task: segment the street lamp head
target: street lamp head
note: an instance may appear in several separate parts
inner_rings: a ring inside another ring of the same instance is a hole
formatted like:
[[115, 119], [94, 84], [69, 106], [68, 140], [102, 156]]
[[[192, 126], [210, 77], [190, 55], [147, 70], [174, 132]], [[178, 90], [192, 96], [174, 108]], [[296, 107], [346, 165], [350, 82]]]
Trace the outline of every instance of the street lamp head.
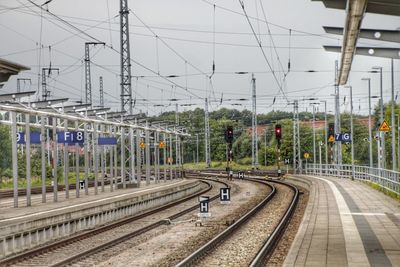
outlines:
[[371, 79], [372, 78], [367, 78], [365, 77], [360, 80], [363, 80], [370, 81]]

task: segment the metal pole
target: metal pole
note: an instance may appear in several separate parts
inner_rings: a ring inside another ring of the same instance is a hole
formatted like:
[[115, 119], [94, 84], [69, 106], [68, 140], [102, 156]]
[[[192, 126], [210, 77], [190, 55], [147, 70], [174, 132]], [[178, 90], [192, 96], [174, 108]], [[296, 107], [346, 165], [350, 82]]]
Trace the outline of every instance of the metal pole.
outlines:
[[98, 135], [97, 129], [98, 127], [97, 123], [93, 123], [93, 138], [92, 142], [93, 146], [93, 153], [94, 171], [94, 185], [95, 195], [99, 194], [98, 193], [98, 166], [99, 168], [98, 159], [98, 147], [97, 143]]
[[325, 142], [324, 140], [325, 146], [325, 164], [328, 164], [328, 145], [327, 138], [328, 140], [328, 135], [327, 130], [328, 132], [327, 112], [327, 101], [325, 100], [321, 101], [324, 102], [324, 122], [325, 126], [324, 135]]
[[264, 137], [265, 137], [264, 150], [264, 166], [267, 166], [267, 128], [265, 128]]
[[156, 178], [156, 182], [159, 183], [160, 179], [160, 155], [159, 142], [160, 144], [159, 136], [159, 132], [155, 132], [155, 143], [157, 144], [154, 149], [155, 151], [155, 166]]
[[397, 154], [398, 158], [397, 156], [398, 161], [399, 161], [397, 166], [398, 166], [399, 169], [400, 167], [400, 116], [399, 114], [397, 121], [397, 131], [398, 129], [397, 133], [398, 141], [397, 147], [398, 149], [398, 156]]
[[88, 186], [89, 178], [88, 180], [89, 172], [89, 159], [88, 148], [89, 144], [88, 131], [88, 127], [86, 122], [84, 122], [84, 134], [85, 138], [84, 145], [84, 166], [85, 184], [85, 195], [87, 195], [89, 194], [88, 190]]
[[[135, 183], [138, 184], [138, 178], [137, 173], [135, 176], [135, 147], [134, 136], [135, 136], [133, 128], [130, 128], [129, 131], [130, 150], [130, 168], [131, 176], [130, 176], [132, 180], [131, 181], [132, 183], [135, 179]], [[135, 178], [136, 176], [136, 180]]]
[[391, 114], [392, 126], [391, 131], [392, 129], [392, 170], [395, 171], [396, 171], [397, 167], [396, 166], [397, 161], [396, 158], [396, 146], [395, 127], [395, 110], [394, 91], [394, 66], [393, 57], [391, 60]]
[[199, 137], [197, 132], [196, 137], [196, 162], [198, 165], [199, 161]]
[[257, 130], [257, 124], [256, 103], [256, 80], [254, 76], [254, 74], [252, 74], [252, 168], [255, 169], [258, 167], [258, 149]]
[[41, 173], [42, 183], [42, 203], [45, 203], [46, 201], [46, 172], [46, 161], [45, 150], [46, 150], [45, 146], [46, 142], [45, 135], [45, 122], [47, 119], [46, 117], [42, 115], [41, 118], [41, 169], [42, 175]]
[[[117, 145], [115, 145], [113, 149], [114, 149], [113, 153], [114, 161], [114, 180], [115, 178], [114, 187], [116, 189], [118, 189], [118, 156]], [[117, 136], [118, 128], [119, 127], [115, 126], [114, 130], [114, 134], [115, 138]], [[123, 149], [123, 145], [121, 145], [120, 148]]]
[[369, 143], [369, 165], [372, 169], [373, 165], [372, 142], [372, 131], [371, 112], [371, 93], [370, 78], [363, 79], [368, 81], [368, 103], [369, 107], [368, 124]]
[[[120, 49], [121, 73], [121, 84], [121, 111], [126, 111], [132, 114], [133, 112], [132, 89], [131, 84], [131, 65], [130, 52], [129, 29], [129, 13], [128, 0], [120, 0]], [[123, 150], [124, 145], [123, 143], [121, 149]]]
[[352, 90], [352, 86], [348, 86], [350, 87], [350, 115], [351, 133], [351, 156], [352, 174], [352, 179], [353, 181], [355, 177], [354, 168], [354, 134], [353, 117], [353, 105]]
[[165, 146], [163, 150], [163, 159], [164, 175], [164, 182], [166, 182], [167, 176], [167, 163], [166, 165], [167, 157], [167, 146], [168, 148], [167, 144], [166, 135], [167, 134], [163, 133], [163, 141], [165, 145]]
[[[110, 146], [109, 160], [110, 164], [110, 191], [113, 192], [114, 188], [114, 178], [116, 177], [114, 167], [113, 153], [114, 147], [112, 146]], [[111, 137], [113, 137], [113, 127], [111, 126], [109, 126], [109, 132]], [[116, 145], [115, 146], [116, 148]]]
[[99, 78], [99, 91], [100, 103], [100, 107], [104, 107], [104, 93], [103, 82], [103, 78], [101, 75]]
[[211, 163], [210, 146], [210, 139], [209, 141], [210, 135], [209, 123], [208, 104], [208, 100], [209, 99], [205, 98], [205, 158], [206, 166], [207, 168], [211, 167]]
[[315, 124], [315, 106], [313, 103], [313, 119], [312, 123], [313, 129], [312, 128], [313, 132], [313, 163], [316, 164], [316, 141]]
[[177, 169], [178, 169], [180, 165], [179, 150], [180, 150], [179, 148], [179, 144], [178, 135], [175, 135], [175, 142], [176, 140], [175, 149], [175, 156], [176, 154], [175, 159], [176, 157], [175, 166], [175, 172], [177, 175], [177, 177], [180, 177], [179, 173]]
[[56, 138], [57, 130], [57, 118], [53, 117], [53, 121], [52, 119], [53, 125], [53, 170], [53, 198], [54, 202], [57, 202], [58, 200], [58, 171], [57, 173], [58, 165], [58, 154], [57, 147], [58, 147]]
[[29, 113], [26, 113], [25, 116], [26, 130], [25, 128], [26, 144], [26, 184], [27, 182], [26, 192], [27, 206], [31, 206], [31, 157], [30, 153], [31, 149], [30, 140], [30, 117]]
[[120, 126], [121, 140], [121, 163], [120, 161], [121, 167], [121, 174], [122, 186], [124, 190], [126, 187], [126, 177], [125, 172], [126, 174], [125, 166], [126, 162], [125, 161], [125, 127]]
[[[69, 197], [69, 183], [68, 179], [69, 169], [69, 161], [68, 144], [66, 143], [63, 144], [64, 154], [64, 176], [65, 194], [65, 198], [68, 199]], [[66, 119], [64, 119], [64, 131], [67, 132], [68, 130], [68, 120]]]
[[[339, 92], [338, 73], [339, 73], [338, 68], [338, 62], [336, 59], [335, 64], [335, 114], [335, 133], [340, 133], [341, 131], [341, 124], [340, 111]], [[337, 166], [342, 164], [342, 159], [341, 142], [335, 142], [336, 151], [335, 156], [335, 162]]]
[[16, 112], [12, 111], [11, 114], [11, 121], [12, 123], [11, 128], [11, 132], [12, 138], [11, 136], [12, 144], [12, 162], [13, 170], [12, 168], [13, 176], [13, 192], [14, 204], [14, 208], [18, 208], [18, 164], [17, 143], [17, 129], [16, 116]]
[[[169, 144], [170, 142], [169, 151], [169, 156], [171, 160], [173, 160], [172, 145], [172, 134], [169, 134]], [[174, 179], [173, 178], [172, 173], [173, 171], [172, 166], [172, 162], [169, 162], [170, 166], [170, 180]]]
[[[105, 151], [105, 147], [106, 146], [102, 145], [100, 151], [100, 160], [101, 178], [101, 192], [104, 192], [105, 190], [104, 186], [105, 180], [105, 161], [104, 163], [105, 157], [104, 155]], [[100, 133], [103, 134], [104, 132], [104, 125], [100, 125]], [[96, 142], [96, 145], [98, 145], [98, 142]]]
[[142, 162], [141, 154], [141, 150], [140, 146], [141, 140], [141, 132], [138, 128], [136, 131], [136, 152], [137, 176], [137, 182], [139, 187], [140, 187], [141, 181], [141, 173], [142, 175], [141, 166], [141, 160]]
[[[383, 106], [383, 78], [382, 67], [379, 67], [380, 73], [380, 123], [382, 123], [384, 119]], [[381, 168], [386, 168], [386, 161], [385, 142], [385, 134], [384, 132], [380, 132], [380, 136], [381, 136], [380, 140], [381, 144], [380, 143], [381, 151], [381, 157], [382, 155], [381, 162]]]
[[322, 175], [322, 147], [323, 143], [321, 142], [319, 146], [319, 158], [320, 172], [321, 177]]
[[[146, 129], [145, 132], [145, 153], [146, 171], [146, 185], [149, 185], [150, 183], [150, 135], [149, 130]], [[148, 122], [146, 122], [146, 127], [148, 127]]]
[[[76, 177], [76, 198], [79, 198], [80, 196], [80, 174], [79, 159], [79, 155], [80, 147], [78, 143], [76, 143], [75, 146], [75, 159]], [[75, 126], [77, 132], [79, 129], [79, 121], [75, 121]], [[85, 135], [84, 138], [87, 138]]]

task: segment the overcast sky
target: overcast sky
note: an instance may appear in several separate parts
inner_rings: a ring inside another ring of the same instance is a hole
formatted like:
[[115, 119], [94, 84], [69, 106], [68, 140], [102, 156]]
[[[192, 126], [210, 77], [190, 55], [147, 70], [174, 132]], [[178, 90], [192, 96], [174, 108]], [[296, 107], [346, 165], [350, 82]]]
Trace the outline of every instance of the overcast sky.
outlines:
[[[177, 102], [181, 111], [198, 107], [204, 108], [204, 97], [210, 97], [210, 111], [222, 107], [244, 109], [251, 109], [251, 73], [255, 74], [257, 93], [257, 112], [262, 113], [274, 110], [291, 111], [293, 107], [287, 101], [312, 97], [328, 101], [328, 110], [333, 110], [334, 61], [340, 59], [340, 54], [323, 51], [322, 45], [341, 45], [341, 37], [325, 34], [322, 26], [344, 26], [345, 10], [326, 9], [321, 2], [306, 0], [263, 0], [245, 1], [245, 8], [253, 28], [261, 42], [267, 59], [265, 59], [248, 22], [238, 1], [190, 0], [130, 0], [128, 4], [131, 11], [129, 15], [133, 94], [136, 99], [135, 112], [142, 111], [152, 115], [169, 110], [174, 110]], [[96, 106], [99, 102], [99, 75], [104, 77], [105, 105], [119, 111], [120, 107], [120, 70], [119, 4], [119, 0], [54, 0], [43, 7], [76, 27], [75, 29], [25, 0], [0, 0], [0, 58], [27, 65], [32, 69], [10, 79], [0, 93], [16, 91], [17, 78], [31, 78], [33, 83], [20, 83], [23, 90], [38, 90], [38, 68], [48, 67], [59, 68], [61, 73], [54, 72], [47, 79], [53, 97], [69, 97], [71, 101], [85, 100], [84, 59], [84, 42], [93, 41], [88, 35], [106, 43], [108, 47], [96, 46], [90, 48], [93, 100]], [[355, 55], [349, 80], [354, 89], [354, 109], [356, 113], [368, 114], [367, 83], [360, 78], [372, 77], [372, 94], [379, 95], [379, 74], [367, 73], [374, 66], [382, 66], [384, 70], [383, 84], [385, 101], [390, 99], [390, 60]], [[400, 27], [400, 17], [366, 14], [362, 24], [364, 28], [396, 29]], [[349, 110], [349, 89], [341, 88], [341, 110]], [[368, 40], [360, 40], [359, 45], [372, 45], [398, 48], [400, 45]], [[399, 61], [395, 60], [395, 91], [400, 94]], [[308, 102], [303, 102], [300, 110], [310, 110]], [[213, 59], [215, 63], [215, 73], [210, 80], [207, 76], [211, 76]], [[176, 75], [180, 77], [164, 79], [158, 76]], [[39, 6], [46, 0], [34, 0]], [[152, 71], [139, 67], [138, 62]], [[289, 59], [291, 63], [290, 73], [287, 67]], [[272, 74], [268, 62], [274, 71], [276, 78]], [[88, 34], [79, 33], [76, 28]], [[280, 86], [285, 94], [285, 98], [280, 90]], [[264, 13], [269, 24], [265, 23]], [[240, 75], [234, 72], [247, 72]]]

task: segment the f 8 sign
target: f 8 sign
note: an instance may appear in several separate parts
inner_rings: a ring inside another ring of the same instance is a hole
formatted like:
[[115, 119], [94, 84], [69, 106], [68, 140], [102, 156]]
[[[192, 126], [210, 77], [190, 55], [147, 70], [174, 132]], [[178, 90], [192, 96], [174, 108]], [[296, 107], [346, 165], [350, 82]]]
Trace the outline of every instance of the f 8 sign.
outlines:
[[85, 140], [84, 139], [84, 132], [82, 131], [68, 131], [66, 132], [57, 132], [57, 142], [59, 143], [70, 144], [74, 144], [78, 143], [79, 144], [83, 144]]

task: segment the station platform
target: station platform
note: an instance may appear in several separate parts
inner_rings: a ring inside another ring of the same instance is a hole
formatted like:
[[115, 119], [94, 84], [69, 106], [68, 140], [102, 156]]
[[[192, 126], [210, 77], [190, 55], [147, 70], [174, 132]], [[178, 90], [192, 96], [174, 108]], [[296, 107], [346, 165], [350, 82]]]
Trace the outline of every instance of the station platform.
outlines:
[[391, 198], [361, 182], [330, 177], [297, 175], [291, 175], [287, 178], [306, 183], [310, 186], [309, 202], [305, 212], [304, 217], [288, 254], [284, 262], [284, 266], [400, 266], [400, 201]]
[[105, 192], [101, 192], [100, 187], [96, 196], [94, 193], [94, 187], [89, 187], [89, 194], [85, 195], [84, 190], [81, 190], [79, 199], [75, 196], [75, 192], [71, 190], [68, 198], [65, 197], [65, 191], [58, 191], [58, 202], [53, 202], [53, 193], [47, 193], [47, 199], [46, 203], [41, 203], [42, 195], [34, 195], [32, 198], [32, 206], [25, 206], [26, 196], [20, 196], [19, 199], [20, 206], [17, 208], [7, 205], [13, 203], [13, 198], [3, 198], [0, 204], [0, 227], [9, 221], [16, 220], [21, 217], [29, 219], [32, 216], [37, 217], [38, 214], [43, 214], [43, 216], [61, 211], [65, 211], [68, 209], [82, 209], [92, 204], [98, 205], [101, 203], [112, 202], [125, 197], [136, 196], [151, 191], [155, 191], [189, 182], [184, 180], [181, 179], [177, 180], [167, 180], [166, 182], [162, 181], [158, 183], [151, 181], [149, 185], [145, 183], [141, 183], [140, 188], [115, 189], [111, 192], [109, 187], [105, 188]]
[[[67, 199], [63, 196], [63, 192], [59, 192], [59, 198], [57, 202], [52, 202], [51, 198], [52, 192], [48, 196], [48, 202], [34, 201], [30, 207], [22, 206], [18, 208], [8, 207], [4, 207], [0, 208], [0, 258], [28, 248], [31, 248], [41, 244], [85, 230], [89, 229], [145, 211], [145, 210], [157, 207], [195, 193], [200, 191], [207, 186], [198, 180], [178, 179], [156, 182], [152, 181], [148, 186], [143, 182], [139, 188], [116, 189], [113, 191], [99, 192], [96, 196], [91, 188], [89, 195], [81, 194], [81, 198], [76, 198], [74, 193]], [[3, 201], [12, 201], [12, 199], [3, 199]]]

